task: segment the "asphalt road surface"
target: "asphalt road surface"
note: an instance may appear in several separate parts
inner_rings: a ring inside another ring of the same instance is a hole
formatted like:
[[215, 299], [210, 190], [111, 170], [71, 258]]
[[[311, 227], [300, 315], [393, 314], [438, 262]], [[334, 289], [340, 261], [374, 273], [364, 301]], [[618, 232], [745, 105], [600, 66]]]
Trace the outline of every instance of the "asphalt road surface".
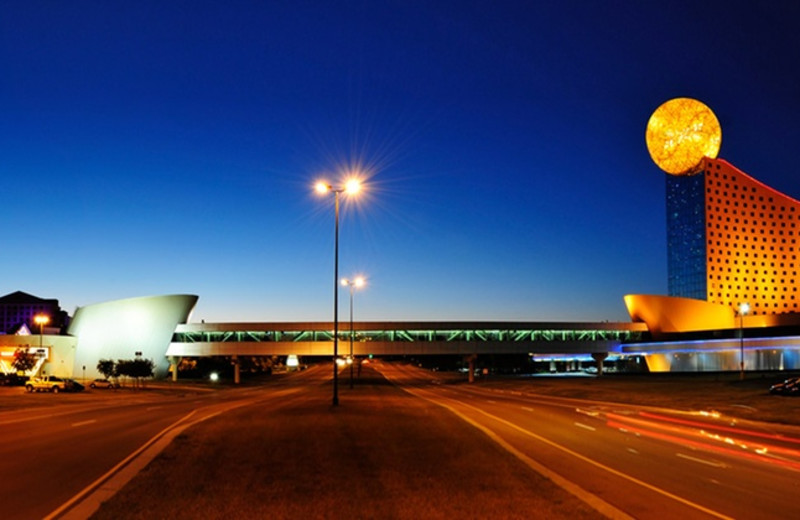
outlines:
[[[800, 436], [795, 429], [661, 409], [535, 395], [522, 391], [495, 391], [477, 385], [445, 384], [432, 373], [407, 365], [373, 363], [373, 368], [411, 394], [434, 403], [463, 418], [464, 427], [477, 428], [528, 466], [611, 518], [800, 518]], [[168, 438], [185, 427], [245, 405], [290, 406], [303, 400], [297, 393], [310, 385], [330, 384], [331, 372], [327, 365], [275, 380], [268, 385], [207, 392], [197, 391], [143, 392], [98, 390], [81, 395], [21, 394], [17, 397], [35, 406], [0, 413], [0, 456], [2, 517], [8, 520], [68, 516], [76, 504], [87, 502], [144, 447]]]
[[45, 518], [57, 511], [56, 517], [61, 516], [63, 506], [82, 493], [92, 492], [120, 470], [141, 448], [171, 433], [239, 406], [263, 402], [268, 407], [270, 400], [281, 399], [309, 384], [321, 383], [330, 378], [329, 370], [313, 370], [293, 377], [291, 385], [285, 385], [279, 380], [269, 386], [269, 392], [260, 387], [212, 391], [172, 389], [168, 392], [120, 390], [96, 390], [82, 394], [26, 394], [20, 387], [18, 399], [28, 402], [30, 406], [0, 413], [0, 472], [3, 481], [0, 489], [1, 517], [6, 520]]
[[610, 516], [627, 515], [633, 518], [800, 518], [800, 439], [797, 429], [759, 423], [747, 423], [706, 415], [527, 394], [520, 391], [494, 391], [475, 385], [438, 385], [430, 373], [410, 366], [381, 364], [376, 366], [387, 378], [417, 396], [445, 407], [480, 429], [532, 467], [543, 472], [587, 501], [595, 501], [601, 507], [610, 506]]

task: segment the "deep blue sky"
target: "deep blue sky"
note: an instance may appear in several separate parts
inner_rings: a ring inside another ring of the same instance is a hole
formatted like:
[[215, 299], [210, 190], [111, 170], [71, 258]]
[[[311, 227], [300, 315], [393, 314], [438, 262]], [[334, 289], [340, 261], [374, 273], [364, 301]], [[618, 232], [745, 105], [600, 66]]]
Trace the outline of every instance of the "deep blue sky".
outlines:
[[[342, 204], [340, 274], [365, 273], [370, 285], [356, 296], [357, 320], [628, 320], [622, 297], [627, 293], [666, 293], [664, 175], [649, 159], [643, 136], [649, 115], [665, 100], [683, 95], [700, 99], [716, 112], [723, 129], [721, 156], [762, 181], [797, 198], [800, 188], [795, 156], [800, 136], [800, 3], [792, 1], [547, 2], [447, 1], [59, 1], [0, 1], [0, 166], [3, 190], [0, 294], [21, 290], [60, 301], [64, 309], [121, 298], [172, 293], [199, 294], [193, 321], [320, 321], [332, 318], [333, 250], [333, 199], [317, 197], [312, 184], [325, 173], [335, 183], [344, 168], [361, 167], [369, 176], [367, 190], [357, 204]], [[347, 319], [347, 292], [341, 291], [341, 319]]]

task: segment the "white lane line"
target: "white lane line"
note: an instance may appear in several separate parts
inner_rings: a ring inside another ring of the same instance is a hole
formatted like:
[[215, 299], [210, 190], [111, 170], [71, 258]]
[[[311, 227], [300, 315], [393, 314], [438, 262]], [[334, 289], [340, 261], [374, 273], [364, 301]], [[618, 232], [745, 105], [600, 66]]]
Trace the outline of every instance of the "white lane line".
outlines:
[[575, 421], [574, 425], [580, 428], [582, 428], [591, 431], [596, 431], [596, 428], [595, 428], [591, 426], [576, 422]]
[[723, 468], [727, 467], [727, 465], [723, 463], [715, 462], [699, 458], [694, 457], [680, 453], [676, 453], [676, 456], [683, 459], [703, 464], [714, 467]]
[[147, 408], [146, 407], [146, 412], [147, 411], [155, 410], [163, 407], [159, 406], [152, 406]]
[[[498, 435], [485, 426], [476, 422], [447, 404], [424, 396], [412, 389], [404, 389], [408, 392], [417, 395], [449, 410], [477, 428], [483, 431], [508, 451], [537, 471], [589, 504], [609, 518], [619, 519], [624, 518], [631, 520], [630, 516], [594, 495], [528, 457], [512, 447]], [[505, 425], [541, 442], [566, 453], [617, 476], [714, 517], [725, 520], [732, 520], [732, 518], [686, 499], [613, 468], [605, 465], [500, 417], [491, 414], [466, 402], [456, 401], [460, 406], [470, 409]]]
[[[549, 479], [569, 493], [575, 496], [606, 517], [612, 520], [636, 520], [615, 507], [598, 496], [584, 489], [526, 455], [511, 445], [498, 434], [482, 424], [468, 417], [445, 402], [427, 396], [418, 390], [403, 388], [403, 390], [444, 408], [448, 410], [472, 426], [483, 432], [499, 445], [535, 471]], [[459, 404], [505, 423], [532, 436], [539, 437], [515, 425], [472, 406], [461, 402], [455, 401]]]
[[522, 407], [522, 409], [526, 411], [533, 412], [534, 410], [533, 408], [527, 407]]
[[628, 448], [627, 451], [629, 451], [629, 452], [637, 455], [639, 454], [638, 450], [632, 448]]
[[487, 400], [487, 402], [492, 404], [496, 404], [496, 401], [492, 400]]
[[98, 421], [95, 419], [91, 419], [93, 420], [88, 420], [71, 424], [72, 427], [77, 427], [95, 423]]

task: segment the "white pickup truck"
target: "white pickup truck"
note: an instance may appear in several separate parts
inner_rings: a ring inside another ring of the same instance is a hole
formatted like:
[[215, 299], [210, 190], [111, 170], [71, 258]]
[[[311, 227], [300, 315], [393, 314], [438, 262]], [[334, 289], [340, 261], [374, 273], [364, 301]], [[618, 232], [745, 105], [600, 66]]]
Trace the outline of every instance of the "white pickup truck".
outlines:
[[58, 377], [52, 376], [46, 376], [42, 377], [33, 377], [28, 380], [25, 386], [28, 392], [42, 392], [44, 391], [56, 393], [66, 390], [66, 381]]

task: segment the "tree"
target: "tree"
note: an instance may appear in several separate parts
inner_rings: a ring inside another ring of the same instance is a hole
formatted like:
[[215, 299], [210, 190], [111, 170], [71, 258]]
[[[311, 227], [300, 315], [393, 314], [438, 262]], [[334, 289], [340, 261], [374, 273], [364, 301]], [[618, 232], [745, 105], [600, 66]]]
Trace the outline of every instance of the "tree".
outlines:
[[124, 376], [132, 378], [134, 381], [134, 387], [141, 385], [142, 379], [146, 378], [153, 377], [155, 364], [152, 360], [140, 358], [137, 358], [133, 360], [118, 360], [116, 364], [116, 374], [119, 376]]
[[116, 365], [113, 360], [109, 359], [102, 359], [98, 361], [96, 366], [97, 370], [107, 379], [110, 379], [116, 375]]
[[17, 348], [14, 354], [14, 358], [11, 365], [19, 372], [28, 372], [36, 366], [37, 362], [37, 356], [24, 348]]

